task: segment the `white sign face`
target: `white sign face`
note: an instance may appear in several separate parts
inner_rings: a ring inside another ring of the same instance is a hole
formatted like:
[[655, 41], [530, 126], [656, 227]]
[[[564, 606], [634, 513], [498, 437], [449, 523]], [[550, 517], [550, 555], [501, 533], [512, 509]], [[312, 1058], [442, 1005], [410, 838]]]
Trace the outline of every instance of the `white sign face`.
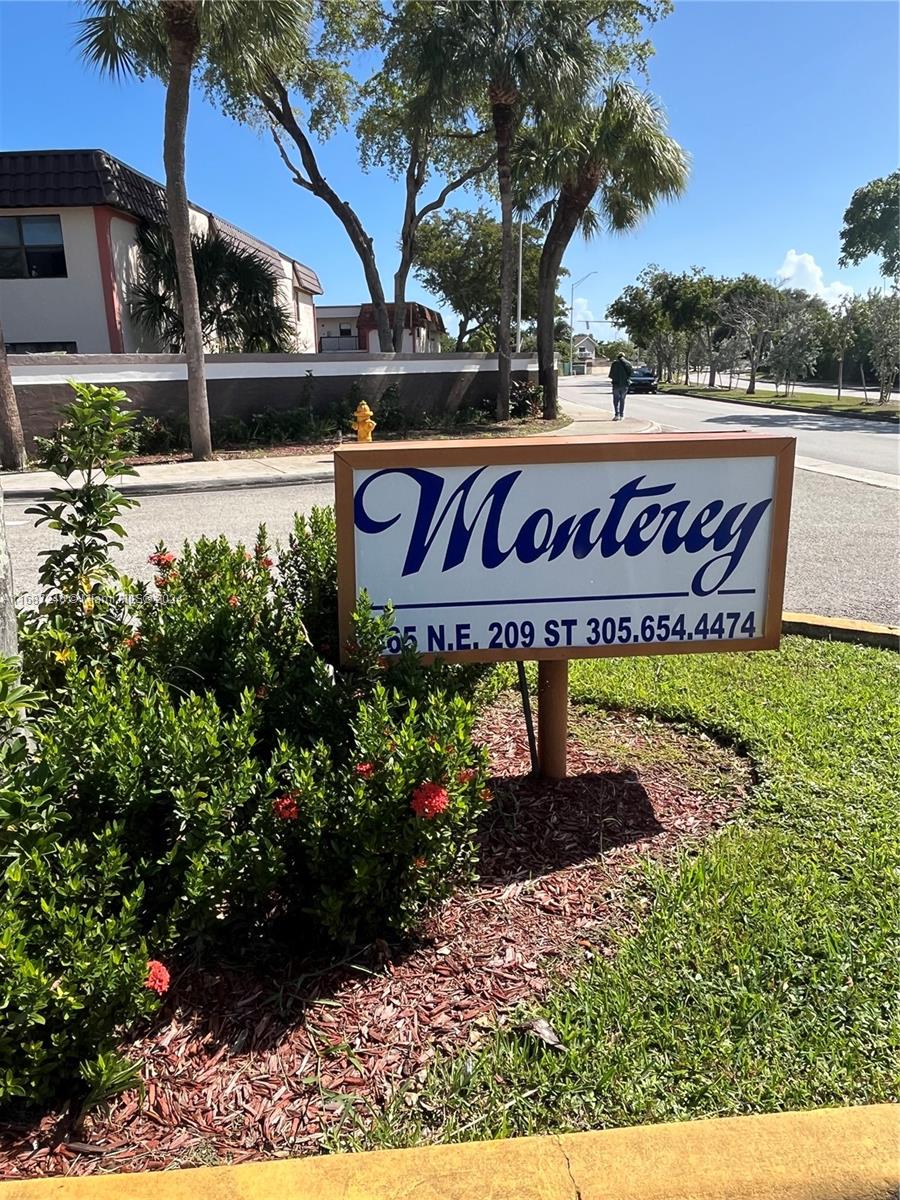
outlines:
[[[393, 609], [393, 626], [385, 653], [396, 653], [406, 641], [423, 653], [469, 658], [551, 657], [775, 646], [780, 626], [786, 515], [779, 492], [779, 466], [788, 438], [702, 437], [703, 456], [690, 456], [682, 440], [654, 437], [640, 442], [655, 452], [647, 457], [615, 457], [615, 449], [636, 439], [530, 445], [522, 461], [489, 461], [492, 443], [475, 443], [468, 463], [447, 463], [453, 443], [421, 447], [353, 449], [346, 455], [352, 502], [352, 570], [354, 595], [365, 588], [375, 610]], [[541, 449], [559, 454], [578, 446], [580, 460], [534, 461]], [[605, 457], [583, 457], [593, 444]]]

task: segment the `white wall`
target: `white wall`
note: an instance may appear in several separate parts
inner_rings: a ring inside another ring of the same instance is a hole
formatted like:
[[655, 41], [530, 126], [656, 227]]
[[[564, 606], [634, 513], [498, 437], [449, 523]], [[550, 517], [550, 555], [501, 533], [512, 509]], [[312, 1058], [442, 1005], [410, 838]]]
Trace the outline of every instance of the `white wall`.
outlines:
[[55, 209], [47, 208], [2, 209], [3, 216], [52, 214], [60, 216], [67, 270], [67, 278], [25, 279], [0, 279], [0, 312], [6, 342], [76, 342], [78, 353], [107, 353], [110, 346], [100, 269], [93, 209], [89, 207]]
[[123, 216], [112, 216], [110, 224], [110, 235], [113, 265], [115, 271], [125, 353], [154, 353], [165, 349], [153, 336], [139, 326], [131, 316], [129, 302], [132, 287], [138, 278], [139, 268], [139, 256], [136, 245], [137, 223]]
[[297, 351], [303, 353], [314, 353], [318, 350], [316, 331], [316, 317], [313, 295], [297, 290], [296, 295], [298, 304], [297, 321]]

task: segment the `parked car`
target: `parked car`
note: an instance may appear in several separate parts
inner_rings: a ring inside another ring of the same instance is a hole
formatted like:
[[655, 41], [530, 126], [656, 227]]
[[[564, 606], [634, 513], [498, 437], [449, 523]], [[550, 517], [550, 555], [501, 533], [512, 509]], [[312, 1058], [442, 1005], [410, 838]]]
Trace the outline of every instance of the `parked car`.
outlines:
[[657, 393], [657, 375], [648, 367], [643, 365], [635, 368], [630, 377], [628, 388], [629, 393]]

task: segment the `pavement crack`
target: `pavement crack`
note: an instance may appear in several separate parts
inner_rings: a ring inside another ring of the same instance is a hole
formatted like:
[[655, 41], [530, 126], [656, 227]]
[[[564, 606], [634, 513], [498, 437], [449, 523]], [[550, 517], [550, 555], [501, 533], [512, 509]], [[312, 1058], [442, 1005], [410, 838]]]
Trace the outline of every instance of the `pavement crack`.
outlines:
[[553, 1140], [563, 1157], [566, 1167], [567, 1174], [573, 1190], [573, 1200], [583, 1200], [582, 1193], [572, 1171], [571, 1161], [559, 1135], [556, 1135]]

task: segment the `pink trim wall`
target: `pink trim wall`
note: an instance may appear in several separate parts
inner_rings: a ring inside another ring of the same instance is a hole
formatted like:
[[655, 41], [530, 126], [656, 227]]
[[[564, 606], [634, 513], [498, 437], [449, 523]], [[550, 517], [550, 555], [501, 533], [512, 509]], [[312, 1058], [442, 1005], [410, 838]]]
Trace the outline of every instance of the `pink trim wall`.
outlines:
[[121, 315], [121, 309], [113, 259], [110, 226], [115, 210], [106, 206], [97, 206], [93, 208], [96, 231], [98, 254], [110, 348], [111, 353], [124, 353], [124, 340]]

